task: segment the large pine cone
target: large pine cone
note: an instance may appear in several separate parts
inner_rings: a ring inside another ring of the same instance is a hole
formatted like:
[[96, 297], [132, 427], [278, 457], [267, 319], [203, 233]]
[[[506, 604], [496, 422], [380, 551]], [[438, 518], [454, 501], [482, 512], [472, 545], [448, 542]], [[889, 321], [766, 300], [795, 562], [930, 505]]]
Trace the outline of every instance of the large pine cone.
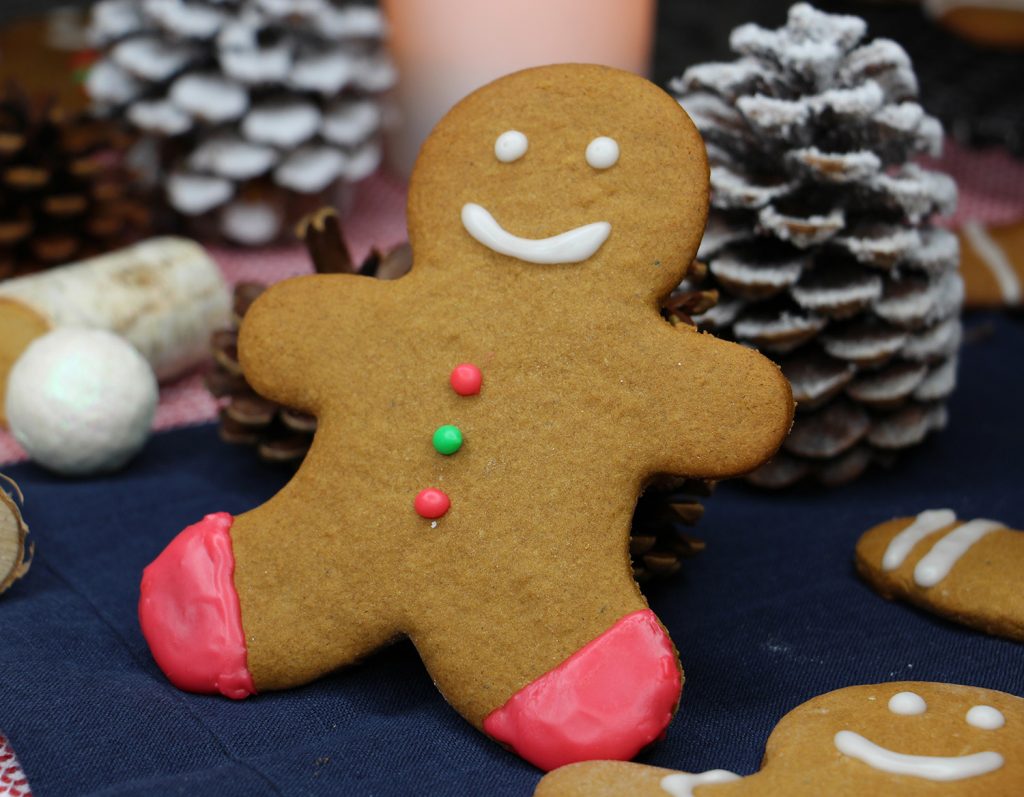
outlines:
[[795, 426], [781, 453], [750, 478], [764, 486], [785, 486], [810, 475], [829, 485], [856, 477], [873, 461], [885, 461], [947, 423], [944, 402], [954, 389], [963, 293], [956, 236], [931, 224], [934, 214], [951, 212], [957, 195], [953, 180], [910, 162], [917, 153], [938, 154], [942, 139], [941, 125], [915, 102], [917, 82], [908, 57], [896, 42], [880, 39], [862, 44], [867, 25], [857, 17], [824, 14], [804, 3], [791, 7], [786, 26], [772, 31], [749, 23], [734, 30], [730, 42], [738, 60], [693, 66], [671, 86], [705, 138], [711, 164], [712, 210], [699, 257], [708, 261], [709, 278], [701, 285], [719, 289], [720, 303], [696, 319], [701, 327], [757, 348], [778, 361], [792, 383], [799, 410]]
[[380, 162], [379, 130], [382, 114], [377, 95], [393, 85], [395, 73], [382, 48], [383, 22], [379, 9], [331, 0], [102, 0], [93, 7], [93, 34], [105, 53], [90, 71], [86, 85], [97, 110], [124, 118], [142, 133], [155, 181], [164, 186], [170, 206], [200, 229], [211, 217], [221, 233], [240, 244], [259, 245], [273, 240], [301, 215], [331, 199], [339, 185], [361, 179], [375, 170]]

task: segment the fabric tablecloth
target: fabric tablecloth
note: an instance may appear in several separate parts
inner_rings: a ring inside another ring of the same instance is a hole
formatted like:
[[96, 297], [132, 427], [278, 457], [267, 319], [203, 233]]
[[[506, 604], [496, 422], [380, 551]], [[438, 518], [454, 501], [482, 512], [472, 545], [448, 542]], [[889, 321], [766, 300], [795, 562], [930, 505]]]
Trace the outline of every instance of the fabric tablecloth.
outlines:
[[[31, 573], [0, 600], [0, 725], [14, 746], [36, 795], [135, 795], [180, 793], [194, 795], [529, 795], [540, 773], [471, 728], [439, 696], [409, 643], [399, 643], [356, 666], [294, 691], [260, 695], [242, 702], [182, 693], [169, 686], [148, 656], [135, 613], [140, 571], [183, 526], [216, 509], [238, 513], [262, 502], [285, 482], [287, 473], [257, 460], [250, 451], [220, 444], [213, 424], [158, 434], [129, 469], [101, 479], [68, 481], [24, 463], [7, 470], [22, 486], [37, 554]], [[807, 489], [775, 494], [727, 483], [710, 500], [697, 532], [709, 545], [678, 577], [648, 593], [678, 646], [687, 676], [681, 707], [664, 740], [640, 757], [645, 762], [695, 771], [720, 767], [747, 774], [757, 769], [766, 737], [783, 713], [819, 693], [851, 684], [917, 679], [980, 685], [1024, 696], [1024, 645], [980, 634], [876, 595], [854, 573], [851, 550], [860, 533], [881, 520], [934, 507], [953, 507], [961, 517], [991, 517], [1024, 529], [1022, 411], [1024, 328], [1019, 316], [971, 315], [959, 389], [952, 401], [950, 426], [888, 471], [874, 471], [853, 485], [831, 491]], [[303, 528], [283, 532], [281, 546], [302, 545]]]

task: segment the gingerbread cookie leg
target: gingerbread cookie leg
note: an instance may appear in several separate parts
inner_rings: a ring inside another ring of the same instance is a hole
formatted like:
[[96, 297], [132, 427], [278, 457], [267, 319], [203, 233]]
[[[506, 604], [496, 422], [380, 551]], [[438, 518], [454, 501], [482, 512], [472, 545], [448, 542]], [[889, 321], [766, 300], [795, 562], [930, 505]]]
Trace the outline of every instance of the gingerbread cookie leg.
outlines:
[[[682, 679], [673, 645], [652, 610], [643, 607], [614, 620], [608, 628], [567, 656], [558, 665], [530, 680], [484, 717], [481, 729], [541, 769], [548, 770], [572, 762], [597, 758], [628, 759], [661, 736], [673, 716], [680, 694]], [[453, 681], [445, 672], [461, 663], [452, 657], [453, 643], [423, 636], [414, 640], [440, 689], [451, 703], [459, 708], [474, 692], [493, 696], [497, 690], [490, 682], [492, 673], [481, 671], [475, 682]], [[565, 645], [550, 636], [537, 640], [534, 634], [532, 655], [549, 659], [549, 652], [563, 653]], [[518, 656], [514, 640], [502, 640], [503, 649], [512, 657]], [[551, 651], [537, 651], [537, 641]]]
[[615, 517], [607, 516], [603, 539], [590, 535], [567, 513], [549, 508], [562, 537], [535, 543], [544, 558], [559, 557], [570, 563], [556, 585], [543, 580], [528, 563], [534, 551], [522, 553], [518, 561], [503, 561], [500, 570], [474, 572], [474, 588], [489, 597], [486, 605], [464, 612], [433, 599], [424, 600], [410, 633], [430, 673], [448, 701], [478, 727], [543, 770], [591, 758], [629, 759], [663, 733], [678, 704], [682, 680], [675, 647], [631, 579], [629, 561], [620, 551], [628, 533], [629, 505], [624, 502]]
[[219, 693], [239, 700], [256, 692], [246, 661], [246, 647], [242, 628], [238, 596], [232, 580], [235, 564], [230, 534], [233, 518], [228, 513], [215, 513], [184, 529], [144, 571], [139, 604], [139, 618], [143, 633], [158, 665], [172, 683], [184, 690], [202, 693]]
[[[159, 666], [175, 686], [196, 693], [216, 693], [238, 699], [269, 689], [281, 689], [303, 684], [356, 660], [400, 635], [389, 613], [359, 601], [324, 606], [325, 600], [315, 589], [290, 589], [295, 562], [276, 555], [283, 535], [310, 528], [315, 521], [277, 501], [235, 518], [226, 513], [212, 514], [181, 532], [143, 573], [139, 611], [141, 627]], [[369, 596], [374, 576], [362, 568], [329, 563], [333, 575]], [[345, 633], [333, 633], [339, 626]]]
[[950, 509], [924, 511], [914, 518], [899, 518], [879, 525], [863, 534], [856, 547], [856, 564], [861, 575], [885, 597], [902, 599], [960, 623], [989, 633], [1024, 641], [1024, 592], [1021, 588], [1021, 578], [1024, 571], [1024, 533], [1006, 528], [1001, 522], [979, 519], [961, 522]]

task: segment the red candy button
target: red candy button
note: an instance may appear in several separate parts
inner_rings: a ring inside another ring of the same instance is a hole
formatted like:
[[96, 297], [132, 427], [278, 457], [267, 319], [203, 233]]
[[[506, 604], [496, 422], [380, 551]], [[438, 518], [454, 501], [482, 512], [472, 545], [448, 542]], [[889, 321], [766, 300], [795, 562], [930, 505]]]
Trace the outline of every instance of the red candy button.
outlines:
[[436, 519], [444, 515], [450, 507], [450, 498], [442, 491], [435, 488], [428, 488], [419, 492], [414, 500], [415, 511], [421, 516], [428, 519]]
[[456, 393], [462, 396], [468, 396], [478, 394], [481, 388], [482, 380], [482, 373], [478, 367], [470, 363], [464, 363], [458, 365], [451, 371], [450, 382]]

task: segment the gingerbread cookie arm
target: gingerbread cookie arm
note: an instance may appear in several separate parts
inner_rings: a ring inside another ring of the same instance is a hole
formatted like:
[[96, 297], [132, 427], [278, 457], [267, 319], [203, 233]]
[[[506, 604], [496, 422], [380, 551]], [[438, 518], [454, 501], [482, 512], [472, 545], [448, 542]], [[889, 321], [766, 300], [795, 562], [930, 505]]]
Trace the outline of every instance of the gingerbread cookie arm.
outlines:
[[913, 518], [900, 518], [878, 525], [864, 534], [856, 545], [856, 564], [861, 575], [885, 597], [902, 599], [954, 621], [993, 634], [1024, 641], [1024, 591], [1020, 587], [1024, 564], [1024, 533], [1006, 528], [1000, 523], [982, 519], [960, 522], [950, 510], [928, 510]]
[[[245, 315], [239, 334], [239, 358], [248, 382], [263, 396], [316, 415], [324, 397], [317, 394], [315, 386], [329, 384], [346, 384], [354, 377], [352, 360], [344, 357], [323, 358], [324, 341], [328, 339], [359, 341], [373, 321], [365, 315], [384, 285], [379, 281], [356, 275], [332, 274], [303, 276], [285, 280], [272, 286], [259, 297]], [[319, 296], [316, 306], [311, 306], [310, 295]], [[294, 379], [296, 373], [308, 375], [304, 380]]]
[[[652, 470], [697, 478], [720, 479], [747, 473], [767, 461], [781, 445], [793, 422], [794, 406], [791, 388], [778, 366], [754, 351], [684, 326], [676, 328], [665, 324], [658, 328], [659, 333], [645, 362], [644, 374], [650, 382], [650, 394], [671, 396], [651, 407], [646, 417], [657, 420], [648, 427], [652, 434], [649, 442]], [[665, 383], [673, 387], [664, 395]]]

